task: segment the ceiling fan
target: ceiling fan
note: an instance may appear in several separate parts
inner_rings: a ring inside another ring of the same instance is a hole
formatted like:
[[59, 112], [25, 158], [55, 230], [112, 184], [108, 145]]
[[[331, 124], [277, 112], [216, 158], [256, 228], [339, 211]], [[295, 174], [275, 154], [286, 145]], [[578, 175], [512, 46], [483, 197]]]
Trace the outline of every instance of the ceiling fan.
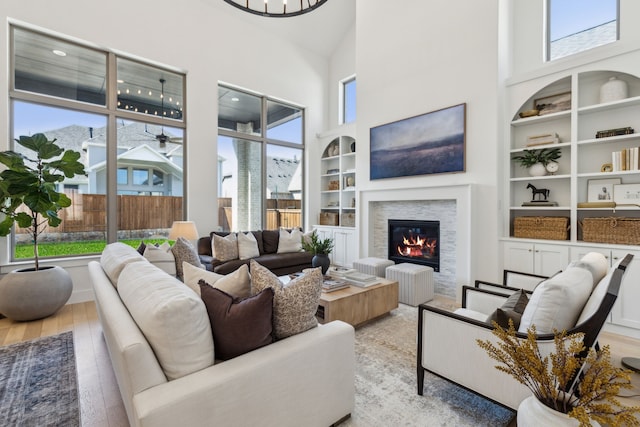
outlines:
[[[156, 139], [159, 143], [161, 147], [165, 146], [167, 142], [176, 143], [182, 143], [183, 138], [179, 137], [170, 137], [164, 133], [164, 127], [165, 126], [161, 125], [161, 133], [154, 135]], [[160, 78], [159, 81], [161, 84], [161, 121], [164, 117], [164, 86], [166, 82], [165, 78]]]

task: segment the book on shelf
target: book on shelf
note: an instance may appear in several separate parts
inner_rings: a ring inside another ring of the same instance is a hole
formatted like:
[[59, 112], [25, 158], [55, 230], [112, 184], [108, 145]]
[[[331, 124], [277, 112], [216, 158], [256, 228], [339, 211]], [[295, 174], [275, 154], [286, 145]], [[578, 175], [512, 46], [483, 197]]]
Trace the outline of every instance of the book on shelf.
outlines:
[[640, 147], [632, 147], [630, 148], [625, 148], [619, 151], [612, 152], [612, 165], [613, 171], [640, 170]]
[[614, 202], [579, 202], [577, 205], [578, 208], [614, 208], [616, 207], [616, 203]]
[[595, 137], [596, 139], [608, 137], [612, 137], [622, 135], [632, 134], [634, 133], [634, 129], [630, 127], [623, 127], [621, 128], [611, 129], [599, 131], [597, 131]]
[[534, 135], [527, 137], [527, 141], [526, 146], [528, 147], [542, 145], [553, 144], [557, 144], [561, 141], [557, 133], [551, 133], [549, 134]]

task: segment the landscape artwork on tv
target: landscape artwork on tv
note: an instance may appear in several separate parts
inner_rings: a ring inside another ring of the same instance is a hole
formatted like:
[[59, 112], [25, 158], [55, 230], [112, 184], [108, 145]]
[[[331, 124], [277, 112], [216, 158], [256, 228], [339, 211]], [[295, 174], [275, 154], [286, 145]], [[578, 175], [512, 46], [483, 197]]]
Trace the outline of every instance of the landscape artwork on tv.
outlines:
[[371, 128], [370, 133], [370, 179], [378, 179], [418, 175], [465, 172], [465, 127], [466, 103]]

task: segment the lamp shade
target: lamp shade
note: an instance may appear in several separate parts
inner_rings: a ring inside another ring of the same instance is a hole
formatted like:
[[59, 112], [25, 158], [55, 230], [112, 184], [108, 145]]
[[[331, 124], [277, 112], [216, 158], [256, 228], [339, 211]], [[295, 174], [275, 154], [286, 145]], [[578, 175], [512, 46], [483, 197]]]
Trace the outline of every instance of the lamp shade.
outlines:
[[194, 240], [198, 239], [198, 233], [194, 221], [174, 221], [171, 228], [168, 238], [171, 240], [175, 240], [179, 237], [182, 237], [188, 240]]

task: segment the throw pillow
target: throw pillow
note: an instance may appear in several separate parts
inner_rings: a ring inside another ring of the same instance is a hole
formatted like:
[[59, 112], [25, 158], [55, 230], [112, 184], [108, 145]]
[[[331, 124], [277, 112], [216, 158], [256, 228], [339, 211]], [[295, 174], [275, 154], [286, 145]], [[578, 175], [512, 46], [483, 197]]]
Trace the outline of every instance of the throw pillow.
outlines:
[[554, 329], [559, 331], [568, 330], [574, 327], [579, 316], [592, 291], [593, 276], [588, 269], [577, 267], [568, 267], [566, 270], [551, 278], [546, 280], [536, 287], [522, 315], [519, 331], [526, 333], [529, 327], [534, 323], [538, 333], [553, 333]]
[[214, 344], [205, 306], [202, 300], [190, 291], [174, 277], [168, 275], [147, 261], [128, 264], [121, 273], [118, 288], [118, 293], [121, 299], [152, 348], [167, 378], [173, 380], [210, 366], [214, 363]]
[[323, 277], [320, 268], [306, 269], [303, 275], [292, 280], [285, 285], [269, 270], [254, 260], [250, 260], [250, 267], [252, 283], [252, 293], [256, 294], [269, 287], [274, 290], [274, 326], [276, 339], [282, 339], [300, 333], [317, 326], [317, 320], [315, 316], [317, 310], [323, 282]]
[[204, 268], [200, 261], [197, 251], [190, 242], [182, 237], [178, 237], [171, 249], [175, 259], [176, 271], [176, 275], [179, 279], [183, 280], [183, 262], [186, 262], [199, 268]]
[[227, 360], [272, 343], [273, 339], [272, 319], [273, 315], [273, 290], [268, 288], [258, 294], [248, 298], [240, 300], [220, 290], [201, 282], [201, 295], [207, 310], [211, 326], [216, 355], [216, 359]]
[[241, 265], [238, 269], [233, 272], [226, 275], [219, 274], [195, 267], [190, 264], [185, 262], [183, 265], [184, 275], [184, 283], [190, 288], [200, 295], [200, 287], [198, 283], [202, 280], [211, 286], [219, 289], [237, 298], [245, 298], [250, 295], [251, 287], [251, 281], [247, 264]]
[[144, 255], [144, 252], [146, 248], [146, 243], [145, 245], [144, 241], [141, 241], [138, 247], [137, 246], [137, 250], [140, 255]]
[[596, 252], [590, 252], [585, 255], [578, 261], [575, 261], [569, 264], [570, 267], [578, 267], [585, 268], [590, 271], [593, 277], [593, 286], [595, 287], [600, 281], [608, 272], [608, 261], [604, 255], [600, 253]]
[[520, 290], [515, 292], [504, 302], [502, 306], [489, 316], [486, 321], [491, 324], [494, 320], [501, 328], [509, 328], [509, 319], [513, 319], [514, 326], [517, 330], [520, 324], [521, 316], [525, 309], [529, 300], [525, 290]]
[[102, 252], [100, 258], [100, 263], [103, 269], [109, 278], [113, 286], [117, 288], [119, 276], [126, 265], [130, 263], [142, 261], [147, 262], [147, 260], [132, 247], [121, 242], [115, 242], [107, 245]]
[[276, 253], [278, 249], [279, 235], [279, 230], [262, 230], [263, 247], [263, 251], [261, 254], [265, 253], [267, 254]]
[[277, 253], [283, 253], [300, 252], [302, 249], [302, 237], [303, 235], [301, 231], [297, 229], [294, 229], [289, 232], [283, 229], [280, 229], [278, 246]]
[[258, 245], [256, 238], [252, 232], [245, 233], [237, 233], [237, 239], [238, 255], [239, 259], [244, 260], [257, 257], [260, 255]]
[[171, 246], [168, 242], [164, 242], [161, 246], [150, 245], [146, 245], [143, 255], [147, 260], [161, 269], [171, 275], [176, 275], [176, 267], [175, 258], [171, 250]]
[[212, 235], [212, 251], [213, 257], [223, 262], [238, 259], [238, 244], [237, 240], [236, 233], [231, 233], [224, 237], [219, 236], [215, 234]]

